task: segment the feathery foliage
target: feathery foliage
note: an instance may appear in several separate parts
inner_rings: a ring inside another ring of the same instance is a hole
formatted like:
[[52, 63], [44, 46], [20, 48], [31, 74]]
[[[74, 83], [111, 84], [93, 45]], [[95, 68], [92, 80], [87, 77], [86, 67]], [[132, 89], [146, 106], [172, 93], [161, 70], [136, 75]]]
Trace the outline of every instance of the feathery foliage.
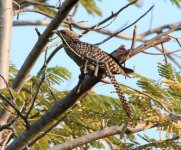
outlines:
[[[167, 65], [159, 63], [158, 66], [158, 70], [159, 74], [162, 78], [159, 82], [136, 74], [132, 75], [138, 79], [137, 84], [141, 91], [149, 95], [150, 97], [137, 92], [126, 87], [120, 86], [127, 95], [134, 111], [134, 116], [131, 122], [124, 111], [119, 100], [119, 99], [97, 94], [92, 91], [84, 96], [69, 110], [65, 114], [59, 118], [60, 122], [49, 133], [34, 144], [34, 149], [38, 150], [42, 149], [46, 149], [52, 144], [57, 144], [72, 140], [72, 138], [76, 138], [101, 129], [115, 125], [120, 125], [127, 122], [133, 127], [140, 123], [140, 121], [145, 121], [147, 124], [147, 128], [150, 128], [153, 124], [157, 126], [160, 132], [165, 132], [165, 138], [169, 138], [172, 139], [172, 136], [179, 137], [181, 136], [180, 123], [168, 114], [159, 103], [150, 98], [151, 97], [157, 99], [167, 107], [171, 111], [175, 113], [180, 113], [181, 109], [180, 105], [181, 89], [180, 72], [175, 72], [171, 65]], [[29, 115], [28, 120], [33, 123], [38, 118], [47, 110], [51, 107], [55, 100], [60, 99], [66, 95], [67, 91], [58, 91], [55, 85], [61, 85], [61, 82], [70, 78], [70, 74], [66, 69], [59, 66], [51, 68], [47, 68], [45, 81], [42, 85], [36, 98], [34, 106]], [[166, 143], [163, 139], [158, 140], [148, 137], [145, 132], [145, 135], [137, 135], [148, 144], [142, 145], [137, 140], [136, 135], [122, 135], [125, 137], [114, 136], [108, 137], [102, 140], [94, 141], [79, 148], [82, 149], [93, 147], [99, 149], [101, 148], [105, 148], [105, 143], [115, 149], [119, 149], [119, 147], [124, 147], [128, 149], [139, 148], [141, 149], [154, 147], [161, 148], [174, 148], [179, 146], [179, 143], [174, 140], [169, 141], [169, 144], [164, 144]], [[23, 89], [19, 94], [14, 91], [13, 92], [17, 102], [17, 106], [20, 111], [23, 105], [27, 109], [22, 109], [22, 112], [25, 116], [31, 107], [32, 99], [42, 78], [42, 74], [31, 78]], [[20, 134], [23, 128], [25, 129], [23, 120], [14, 123], [15, 130], [17, 135]], [[17, 71], [16, 67], [12, 66], [10, 68], [11, 71], [10, 78], [13, 78]], [[8, 90], [1, 90], [2, 94], [9, 96]], [[12, 108], [13, 113], [11, 117], [16, 117], [16, 114]], [[52, 121], [52, 125], [58, 121], [56, 120]], [[53, 92], [52, 96], [51, 90]]]

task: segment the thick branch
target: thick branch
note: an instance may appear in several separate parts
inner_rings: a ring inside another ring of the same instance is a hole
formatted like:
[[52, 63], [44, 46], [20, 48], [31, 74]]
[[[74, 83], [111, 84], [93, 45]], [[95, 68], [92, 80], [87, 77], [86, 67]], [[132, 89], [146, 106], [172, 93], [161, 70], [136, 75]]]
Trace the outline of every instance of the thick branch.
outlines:
[[[0, 3], [0, 74], [4, 77], [6, 81], [8, 81], [9, 65], [9, 54], [11, 43], [11, 37], [12, 25], [13, 17], [12, 2], [11, 0], [9, 1], [1, 0]], [[0, 79], [0, 89], [6, 87], [1, 77]]]
[[61, 144], [49, 149], [50, 150], [67, 150], [75, 148], [84, 144], [89, 143], [96, 140], [104, 138], [110, 136], [117, 134], [123, 134], [125, 129], [125, 125], [124, 124], [120, 126], [115, 126], [109, 127], [99, 131], [96, 131], [87, 135], [77, 138], [69, 142], [67, 142], [63, 144]]
[[55, 103], [52, 107], [51, 109], [50, 109], [40, 118], [33, 124], [30, 127], [30, 129], [25, 131], [8, 146], [6, 150], [18, 150], [23, 148], [28, 142], [33, 140], [44, 128], [48, 126], [51, 121], [56, 119], [62, 114], [69, 108], [84, 94], [99, 81], [101, 80], [96, 78], [90, 77], [88, 77], [83, 81], [82, 86], [80, 89], [80, 93], [78, 94], [75, 93], [74, 89], [67, 95], [61, 100], [56, 102]]
[[[80, 93], [78, 94], [75, 93], [74, 89], [61, 100], [56, 102], [52, 107], [51, 109], [50, 109], [39, 119], [29, 128], [31, 129], [24, 132], [7, 147], [7, 150], [10, 150], [14, 148], [22, 148], [24, 147], [26, 143], [33, 140], [44, 128], [48, 126], [51, 121], [57, 118], [61, 115], [68, 109], [84, 94], [89, 90], [97, 83], [101, 80], [103, 76], [102, 75], [98, 75], [99, 78], [90, 77], [86, 77], [86, 78], [82, 83], [82, 85], [80, 89]], [[137, 48], [136, 48], [131, 51], [134, 53], [135, 56], [137, 53], [138, 55], [137, 50]], [[148, 40], [147, 45], [152, 45], [150, 44], [154, 41], [149, 41]], [[154, 40], [156, 41], [161, 38], [159, 36]], [[144, 46], [142, 49], [143, 52], [144, 48], [149, 48]], [[135, 50], [136, 50], [135, 54], [134, 52]], [[168, 41], [167, 39], [165, 42]], [[155, 46], [154, 44], [153, 46]]]
[[[50, 150], [67, 150], [75, 148], [91, 142], [97, 140], [107, 137], [112, 136], [118, 134], [122, 134], [127, 133], [125, 134], [130, 134], [138, 132], [143, 131], [143, 130], [155, 127], [157, 125], [149, 125], [149, 128], [148, 127], [148, 126], [144, 121], [143, 123], [139, 123], [136, 127], [131, 127], [127, 126], [127, 127], [124, 124], [120, 126], [114, 126], [105, 128], [100, 131], [96, 131], [84, 136], [74, 139], [71, 141], [61, 144], [49, 149]], [[125, 128], [127, 128], [126, 131]]]
[[[11, 44], [11, 34], [12, 30], [13, 14], [12, 4], [12, 0], [1, 0], [0, 3], [0, 73], [6, 81], [8, 81], [9, 69], [9, 55]], [[0, 109], [0, 125], [5, 124], [7, 121], [9, 114], [10, 113], [2, 109]], [[0, 89], [5, 88], [6, 86], [2, 78], [0, 78]], [[2, 140], [1, 137], [1, 133], [0, 136], [0, 140]]]
[[66, 0], [62, 5], [60, 8], [59, 12], [57, 14], [46, 29], [43, 33], [39, 38], [37, 42], [33, 48], [29, 55], [26, 59], [14, 81], [12, 85], [12, 86], [16, 91], [20, 91], [24, 84], [25, 84], [26, 78], [34, 65], [39, 57], [41, 53], [47, 44], [49, 40], [49, 38], [53, 35], [52, 30], [53, 30], [57, 29], [60, 24], [61, 24], [64, 19], [68, 14], [71, 9], [78, 1], [79, 0]]

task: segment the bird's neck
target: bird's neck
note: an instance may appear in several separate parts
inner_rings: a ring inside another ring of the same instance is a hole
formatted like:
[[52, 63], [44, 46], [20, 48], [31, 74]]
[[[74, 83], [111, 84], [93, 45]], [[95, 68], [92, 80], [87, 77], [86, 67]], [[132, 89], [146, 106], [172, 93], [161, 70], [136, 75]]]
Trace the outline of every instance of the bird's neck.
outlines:
[[66, 38], [62, 39], [63, 43], [67, 45], [71, 45], [73, 43], [79, 42], [79, 40], [77, 39], [64, 39]]

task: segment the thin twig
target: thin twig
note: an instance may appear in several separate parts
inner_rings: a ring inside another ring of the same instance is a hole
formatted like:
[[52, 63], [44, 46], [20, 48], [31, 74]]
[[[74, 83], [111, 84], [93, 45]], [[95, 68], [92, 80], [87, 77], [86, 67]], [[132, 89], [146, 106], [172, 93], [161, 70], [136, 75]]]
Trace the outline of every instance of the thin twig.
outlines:
[[4, 130], [5, 129], [9, 129], [10, 126], [15, 122], [15, 118], [13, 119], [7, 123], [2, 125], [0, 125], [0, 131]]
[[[93, 29], [97, 26], [99, 26], [103, 24], [119, 14], [120, 13], [125, 9], [130, 6], [137, 2], [139, 0], [134, 0], [134, 1], [126, 5], [120, 9], [115, 13], [106, 18], [102, 21], [96, 25], [89, 27], [91, 28], [86, 29], [86, 31], [82, 32], [81, 35], [82, 37], [82, 35], [87, 33], [92, 29]], [[62, 44], [58, 47], [52, 52], [48, 58], [46, 63], [48, 64], [54, 56], [63, 46]], [[44, 68], [44, 65], [43, 65], [39, 72]], [[52, 48], [53, 45], [49, 47], [46, 48], [49, 48], [47, 49]], [[59, 42], [55, 43], [55, 46], [57, 43]], [[74, 25], [73, 22], [72, 24]]]
[[132, 50], [135, 46], [136, 39], [137, 33], [137, 25], [135, 25], [134, 28], [132, 41], [131, 48]]
[[46, 63], [47, 51], [45, 51], [45, 58], [44, 62], [45, 68], [44, 73], [43, 72], [42, 77], [39, 84], [38, 85], [37, 89], [34, 95], [30, 101], [31, 102], [32, 100], [32, 103], [26, 115], [26, 117], [27, 119], [34, 106], [35, 102], [40, 90], [41, 86], [43, 83], [45, 79], [46, 75], [45, 74], [46, 74], [47, 64]]
[[51, 86], [50, 81], [48, 77], [46, 77], [46, 78], [48, 82], [48, 88], [50, 92], [50, 93], [53, 97], [56, 102], [57, 100], [57, 98], [54, 93], [51, 89]]
[[[97, 26], [99, 26], [103, 24], [111, 19], [116, 16], [124, 10], [130, 6], [136, 3], [138, 0], [134, 0], [134, 1], [126, 5], [120, 9], [115, 13], [112, 14], [108, 17], [104, 19], [104, 20], [97, 24], [91, 27], [90, 29], [93, 29]], [[89, 32], [89, 29], [87, 29], [87, 30], [82, 33], [83, 34], [87, 34], [85, 33]]]
[[165, 59], [165, 63], [168, 64], [167, 57], [165, 53], [165, 49], [163, 45], [163, 42], [161, 45], [163, 53]]
[[77, 3], [74, 8], [73, 13], [72, 11], [71, 17], [74, 17], [77, 13], [79, 7], [79, 3]]
[[135, 21], [126, 27], [122, 29], [121, 30], [116, 32], [108, 37], [102, 41], [98, 43], [94, 44], [96, 45], [100, 45], [111, 39], [113, 37], [127, 29], [135, 24], [141, 19], [149, 12], [153, 9], [154, 5], [152, 6], [141, 16]]
[[[104, 26], [99, 28], [95, 28], [95, 30], [100, 30], [105, 28], [112, 24], [116, 19], [118, 15], [118, 14], [115, 16], [114, 16], [111, 22]], [[112, 16], [114, 14], [112, 11]], [[98, 24], [99, 26], [99, 23]]]
[[24, 114], [20, 114], [22, 113], [15, 107], [17, 106], [15, 106], [11, 103], [7, 97], [0, 93], [0, 98], [1, 98], [9, 105], [15, 110], [18, 115], [22, 118], [25, 123], [25, 124], [27, 131], [30, 127], [30, 125], [27, 119], [25, 119], [27, 118], [22, 115]]
[[50, 126], [49, 128], [45, 130], [42, 134], [38, 135], [34, 140], [30, 142], [29, 146], [33, 145], [34, 143], [46, 135], [47, 135], [48, 131], [49, 132], [55, 127], [62, 121], [68, 117], [73, 111], [78, 105], [79, 107], [79, 105], [83, 100], [86, 95], [87, 94], [84, 94], [79, 101], [79, 104], [77, 101], [68, 112], [64, 114], [65, 115], [61, 117], [56, 120], [56, 122], [51, 125]]
[[12, 101], [15, 105], [15, 98], [10, 87], [9, 87], [8, 83], [4, 77], [0, 74], [0, 76], [3, 80], [7, 88], [10, 95], [12, 99]]
[[178, 38], [174, 36], [169, 34], [168, 36], [171, 37], [176, 40], [179, 46], [181, 47], [181, 43], [180, 43], [179, 39], [181, 39], [181, 38]]
[[142, 53], [152, 55], [162, 55], [166, 54], [164, 55], [172, 54], [178, 52], [180, 52], [181, 50], [175, 50], [175, 51], [163, 53], [155, 53], [147, 52], [143, 51]]
[[43, 50], [46, 51], [47, 51], [52, 48], [56, 46], [58, 46], [58, 47], [62, 45], [58, 45], [63, 42], [60, 40], [56, 42], [48, 46]]
[[38, 28], [35, 28], [36, 34], [37, 32], [38, 37], [42, 36], [41, 35], [40, 30], [39, 32]]
[[[155, 33], [159, 33], [158, 34], [163, 32], [163, 30], [168, 29], [174, 28], [173, 27], [178, 25], [181, 24], [181, 22], [174, 22], [176, 23], [168, 24], [164, 25], [157, 28], [155, 28], [149, 31], [143, 33], [140, 35], [144, 37]], [[177, 28], [176, 30], [180, 30], [181, 28]]]
[[27, 12], [29, 12], [38, 13], [50, 18], [53, 18], [53, 16], [48, 13], [46, 13], [42, 11], [34, 9], [18, 9], [20, 10], [15, 10], [14, 12], [14, 16], [15, 16], [20, 13]]

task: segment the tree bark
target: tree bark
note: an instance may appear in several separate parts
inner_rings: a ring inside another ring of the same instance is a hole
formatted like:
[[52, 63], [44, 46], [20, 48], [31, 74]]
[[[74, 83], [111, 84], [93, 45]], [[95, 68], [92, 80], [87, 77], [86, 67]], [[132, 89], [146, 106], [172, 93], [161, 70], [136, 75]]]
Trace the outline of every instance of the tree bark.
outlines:
[[62, 114], [69, 108], [83, 95], [93, 87], [102, 77], [98, 78], [92, 77], [88, 77], [83, 81], [82, 85], [80, 89], [80, 93], [78, 94], [77, 95], [74, 88], [67, 96], [66, 95], [63, 99], [56, 102], [55, 103], [47, 112], [34, 123], [30, 126], [30, 129], [25, 131], [19, 136], [8, 146], [7, 146], [6, 150], [20, 150], [24, 148], [29, 143], [45, 128], [48, 126], [51, 121], [56, 119]]
[[93, 141], [107, 137], [118, 134], [123, 134], [126, 127], [124, 124], [120, 126], [115, 126], [109, 127], [99, 131], [94, 132], [89, 134], [75, 139], [69, 142], [68, 142], [61, 144], [49, 149], [50, 150], [69, 150], [77, 147], [87, 143], [93, 142]]
[[[11, 38], [13, 19], [13, 15], [12, 0], [1, 0], [0, 3], [0, 73], [8, 83], [9, 69], [10, 52], [11, 42]], [[6, 123], [9, 116], [9, 112], [6, 111], [2, 109], [0, 109], [0, 125], [2, 125]], [[4, 81], [1, 77], [0, 79], [0, 89], [6, 88], [6, 86]], [[0, 141], [1, 141], [3, 137], [2, 136], [2, 131], [0, 134]]]
[[[10, 0], [1, 0], [0, 3], [0, 73], [4, 78], [7, 82], [8, 81], [9, 67], [9, 54], [11, 43], [11, 37], [13, 18], [12, 1]], [[2, 78], [0, 78], [0, 89], [5, 88], [6, 86]]]

